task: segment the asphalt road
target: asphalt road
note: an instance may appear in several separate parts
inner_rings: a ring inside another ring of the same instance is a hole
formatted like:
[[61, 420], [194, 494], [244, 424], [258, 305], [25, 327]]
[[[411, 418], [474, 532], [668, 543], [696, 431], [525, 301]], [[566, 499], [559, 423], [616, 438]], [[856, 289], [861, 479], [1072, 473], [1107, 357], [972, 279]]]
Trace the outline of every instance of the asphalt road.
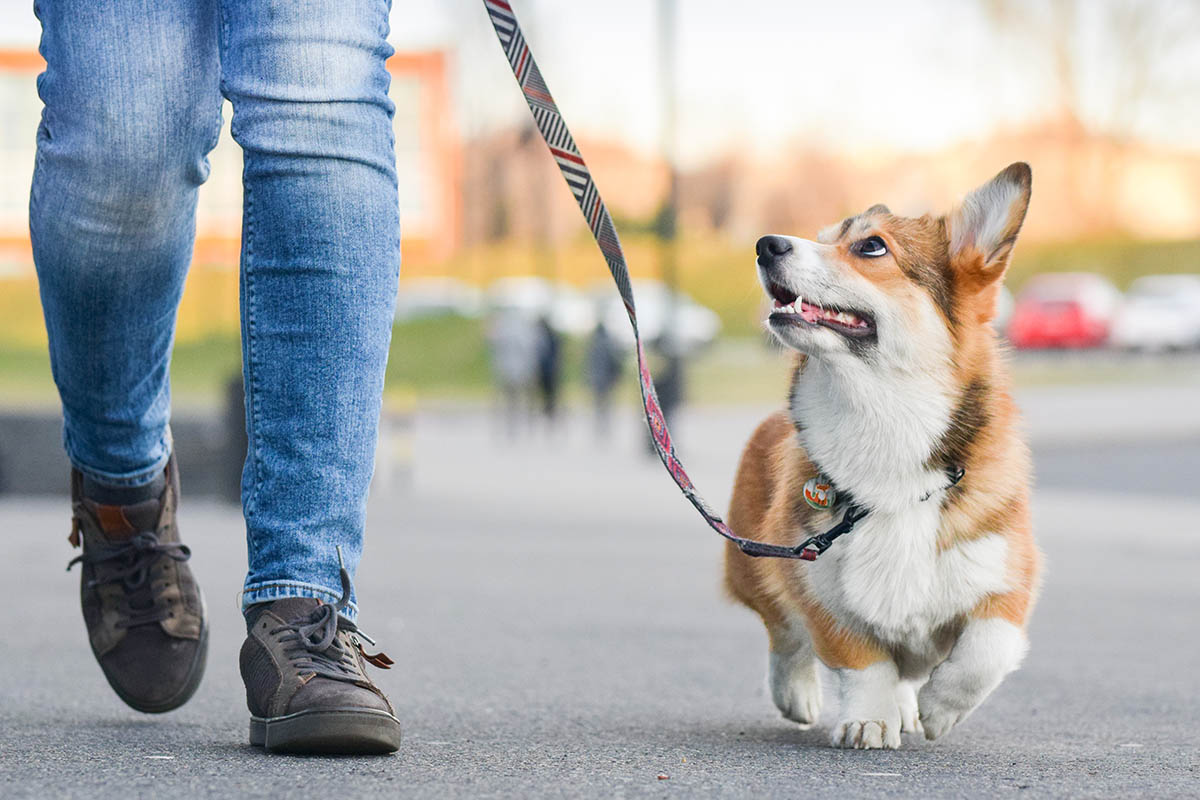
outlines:
[[[466, 414], [419, 421], [412, 480], [385, 471], [372, 501], [367, 557], [358, 579], [364, 625], [398, 662], [391, 672], [377, 674], [406, 724], [407, 742], [396, 756], [364, 759], [271, 757], [246, 745], [247, 718], [235, 658], [243, 633], [235, 602], [245, 550], [236, 509], [185, 500], [181, 523], [209, 601], [213, 632], [209, 672], [196, 698], [179, 712], [153, 718], [128, 710], [112, 695], [90, 655], [76, 601], [77, 573], [66, 574], [68, 510], [60, 500], [0, 500], [0, 585], [8, 587], [10, 612], [0, 630], [0, 795], [7, 797], [468, 797], [781, 796], [822, 797], [1195, 797], [1200, 790], [1200, 640], [1197, 636], [1200, 558], [1200, 501], [1190, 484], [1200, 473], [1200, 442], [1191, 439], [1057, 443], [1036, 450], [1043, 479], [1035, 504], [1036, 527], [1048, 562], [1047, 583], [1033, 622], [1030, 658], [974, 716], [937, 744], [909, 738], [900, 752], [847, 752], [828, 748], [825, 728], [802, 732], [778, 717], [764, 691], [765, 637], [756, 618], [722, 600], [718, 587], [720, 546], [676, 493], [660, 466], [641, 455], [631, 420], [598, 445], [585, 427], [511, 443], [493, 434], [483, 418]], [[725, 504], [738, 447], [755, 423], [754, 413], [733, 411], [685, 417], [676, 432], [692, 476], [718, 506]]]

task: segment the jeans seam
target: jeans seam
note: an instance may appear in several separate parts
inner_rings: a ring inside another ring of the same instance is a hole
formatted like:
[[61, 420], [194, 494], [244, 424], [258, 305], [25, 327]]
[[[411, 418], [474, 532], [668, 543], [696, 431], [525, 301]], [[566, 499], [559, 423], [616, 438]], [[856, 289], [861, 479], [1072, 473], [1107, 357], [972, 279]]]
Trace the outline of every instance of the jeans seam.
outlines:
[[[261, 483], [258, 461], [261, 448], [259, 424], [259, 394], [257, 385], [255, 319], [256, 295], [251, 265], [253, 258], [254, 195], [248, 185], [244, 185], [246, 199], [245, 208], [245, 224], [242, 271], [245, 288], [244, 307], [245, 323], [246, 383], [249, 433], [248, 440], [250, 444], [251, 484], [249, 496], [246, 501], [246, 516], [251, 518]], [[253, 537], [252, 528], [248, 524], [248, 529]]]
[[[250, 559], [257, 550], [254, 529], [250, 523], [261, 483], [258, 462], [260, 448], [258, 417], [258, 393], [256, 385], [254, 319], [255, 297], [253, 276], [250, 267], [253, 257], [254, 200], [252, 190], [246, 179], [246, 166], [244, 157], [243, 172], [244, 214], [241, 273], [243, 290], [242, 303], [244, 365], [244, 388], [246, 400], [247, 456], [251, 474], [249, 491], [243, 501]], [[219, 9], [221, 42], [218, 56], [228, 53], [230, 36], [228, 19], [223, 6]], [[222, 98], [227, 97], [225, 82], [222, 75], [219, 88]], [[236, 120], [236, 107], [231, 114], [231, 133]]]

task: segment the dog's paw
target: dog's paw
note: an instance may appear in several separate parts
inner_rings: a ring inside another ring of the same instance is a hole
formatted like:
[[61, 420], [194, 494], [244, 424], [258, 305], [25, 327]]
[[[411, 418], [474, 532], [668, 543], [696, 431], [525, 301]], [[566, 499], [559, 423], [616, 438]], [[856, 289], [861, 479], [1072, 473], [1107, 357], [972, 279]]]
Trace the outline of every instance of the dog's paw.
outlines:
[[896, 749], [900, 747], [901, 741], [899, 728], [882, 720], [843, 720], [833, 729], [832, 742], [834, 747], [860, 749]]
[[773, 701], [784, 717], [797, 723], [806, 730], [817, 722], [821, 713], [822, 697], [820, 678], [814, 660], [798, 661], [794, 659], [786, 659], [772, 654], [768, 678]]
[[897, 701], [899, 708], [902, 733], [923, 733], [923, 727], [921, 722], [916, 690], [911, 682], [901, 682], [897, 688]]
[[978, 702], [969, 694], [957, 689], [955, 681], [939, 680], [939, 675], [935, 674], [932, 680], [922, 688], [919, 694], [920, 721], [924, 729], [925, 737], [929, 740], [935, 740], [945, 735], [956, 725], [969, 715]]
[[929, 740], [934, 740], [943, 736], [969, 714], [973, 707], [970, 703], [965, 702], [953, 692], [947, 691], [934, 680], [921, 690], [919, 699], [920, 721], [924, 729], [925, 737]]
[[819, 720], [822, 702], [821, 691], [819, 682], [798, 680], [790, 683], [779, 693], [774, 695], [775, 703], [784, 717], [795, 722], [805, 729], [809, 728]]
[[919, 723], [923, 726], [925, 737], [931, 741], [941, 737], [947, 733], [966, 716], [966, 712], [944, 703], [935, 703], [921, 707]]

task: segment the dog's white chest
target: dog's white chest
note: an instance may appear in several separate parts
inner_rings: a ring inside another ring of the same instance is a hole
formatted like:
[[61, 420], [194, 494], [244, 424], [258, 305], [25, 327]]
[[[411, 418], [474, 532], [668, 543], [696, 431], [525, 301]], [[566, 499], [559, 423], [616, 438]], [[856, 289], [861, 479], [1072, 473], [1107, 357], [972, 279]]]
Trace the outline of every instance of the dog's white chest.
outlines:
[[842, 538], [816, 562], [809, 565], [811, 582], [823, 604], [844, 621], [869, 627], [880, 640], [899, 645], [921, 646], [939, 626], [968, 611], [987, 594], [1005, 591], [1007, 543], [1003, 536], [992, 533], [938, 552], [936, 532], [941, 510], [934, 500], [900, 513], [871, 512], [850, 534]]

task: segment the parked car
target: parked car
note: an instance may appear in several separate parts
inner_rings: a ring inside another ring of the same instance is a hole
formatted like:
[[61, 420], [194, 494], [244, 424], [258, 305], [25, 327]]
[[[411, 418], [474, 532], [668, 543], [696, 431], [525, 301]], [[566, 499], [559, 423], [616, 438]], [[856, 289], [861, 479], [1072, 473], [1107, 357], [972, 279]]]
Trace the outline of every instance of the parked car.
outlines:
[[1114, 314], [1120, 299], [1120, 293], [1111, 282], [1102, 276], [1090, 273], [1050, 273], [1036, 276], [1029, 281], [1018, 297], [1008, 329], [1008, 337], [1016, 348], [1086, 348], [1102, 346], [1108, 339]]
[[1125, 349], [1155, 351], [1200, 347], [1200, 275], [1155, 275], [1142, 277], [1133, 282], [1115, 317], [1110, 338], [1111, 345]]

